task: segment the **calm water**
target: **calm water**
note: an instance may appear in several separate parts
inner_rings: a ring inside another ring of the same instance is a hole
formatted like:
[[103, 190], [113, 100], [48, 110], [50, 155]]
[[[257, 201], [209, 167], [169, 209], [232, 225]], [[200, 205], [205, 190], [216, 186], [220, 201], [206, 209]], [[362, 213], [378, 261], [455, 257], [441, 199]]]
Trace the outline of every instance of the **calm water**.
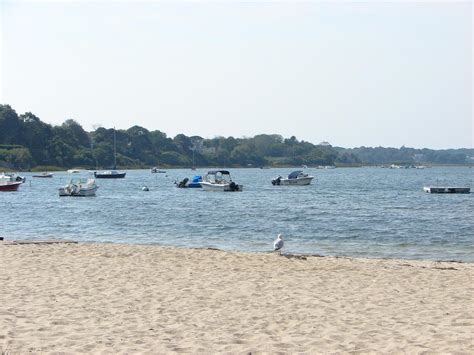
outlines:
[[[2, 212], [0, 216], [0, 235], [10, 239], [66, 238], [87, 242], [149, 243], [185, 247], [212, 247], [230, 250], [253, 251], [269, 251], [277, 233], [285, 234], [285, 251], [363, 257], [385, 257], [419, 259], [474, 261], [474, 194], [427, 194], [422, 191], [423, 186], [440, 184], [473, 187], [473, 169], [465, 168], [397, 169], [363, 168], [339, 169], [329, 170], [307, 169], [316, 178], [312, 185], [304, 187], [272, 186], [269, 180], [278, 175], [286, 175], [293, 169], [230, 169], [235, 182], [244, 184], [244, 191], [239, 193], [206, 192], [199, 189], [177, 189], [172, 182], [194, 174], [191, 170], [168, 170], [167, 174], [152, 174], [147, 170], [128, 171], [126, 179], [110, 180], [97, 180], [100, 187], [96, 197], [84, 198], [58, 197], [58, 188], [69, 180], [68, 173], [56, 173], [53, 179], [35, 179], [26, 173], [27, 181], [18, 192], [0, 193]], [[140, 190], [145, 184], [151, 189], [148, 193]], [[195, 172], [201, 175], [208, 170], [202, 169]]]

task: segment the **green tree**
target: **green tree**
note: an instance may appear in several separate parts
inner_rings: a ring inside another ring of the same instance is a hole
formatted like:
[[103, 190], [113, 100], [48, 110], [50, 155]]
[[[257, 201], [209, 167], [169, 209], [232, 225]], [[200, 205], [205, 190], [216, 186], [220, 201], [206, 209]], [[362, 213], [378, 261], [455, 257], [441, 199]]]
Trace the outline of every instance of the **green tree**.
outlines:
[[43, 122], [36, 116], [30, 112], [28, 112], [19, 116], [22, 126], [22, 140], [29, 149], [36, 164], [41, 165], [49, 163], [49, 148], [50, 142], [53, 136], [53, 131], [51, 126]]
[[21, 135], [21, 124], [17, 114], [9, 105], [0, 105], [0, 144], [22, 144]]

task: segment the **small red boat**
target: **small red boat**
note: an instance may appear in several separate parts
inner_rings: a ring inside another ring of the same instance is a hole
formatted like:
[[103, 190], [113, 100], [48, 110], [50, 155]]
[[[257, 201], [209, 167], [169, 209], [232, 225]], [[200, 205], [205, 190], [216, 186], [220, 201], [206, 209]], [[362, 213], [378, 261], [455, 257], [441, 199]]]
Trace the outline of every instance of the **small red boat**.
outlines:
[[17, 191], [22, 182], [11, 182], [7, 181], [1, 182], [0, 180], [0, 191]]

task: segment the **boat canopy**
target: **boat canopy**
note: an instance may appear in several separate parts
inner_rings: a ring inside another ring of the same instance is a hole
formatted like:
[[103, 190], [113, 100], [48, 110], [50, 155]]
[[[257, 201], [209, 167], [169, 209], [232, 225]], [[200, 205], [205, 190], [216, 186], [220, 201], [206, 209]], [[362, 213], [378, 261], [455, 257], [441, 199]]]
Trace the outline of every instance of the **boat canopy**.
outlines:
[[215, 175], [219, 173], [223, 174], [224, 175], [230, 175], [230, 172], [225, 170], [213, 170], [208, 172], [208, 175]]
[[295, 179], [302, 173], [301, 169], [300, 171], [295, 171], [291, 173], [288, 175], [288, 179]]
[[77, 184], [75, 185], [82, 184], [86, 184], [93, 179], [87, 178], [72, 178], [70, 179], [69, 180], [69, 184]]

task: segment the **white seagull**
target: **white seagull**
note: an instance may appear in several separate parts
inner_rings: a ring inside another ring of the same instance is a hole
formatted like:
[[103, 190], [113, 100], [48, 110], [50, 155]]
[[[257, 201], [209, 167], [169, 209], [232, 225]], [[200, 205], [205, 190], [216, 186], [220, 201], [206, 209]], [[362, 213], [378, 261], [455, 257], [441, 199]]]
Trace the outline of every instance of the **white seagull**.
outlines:
[[274, 251], [276, 251], [281, 250], [284, 244], [283, 237], [281, 234], [278, 234], [277, 238], [274, 242], [273, 247], [274, 245]]

